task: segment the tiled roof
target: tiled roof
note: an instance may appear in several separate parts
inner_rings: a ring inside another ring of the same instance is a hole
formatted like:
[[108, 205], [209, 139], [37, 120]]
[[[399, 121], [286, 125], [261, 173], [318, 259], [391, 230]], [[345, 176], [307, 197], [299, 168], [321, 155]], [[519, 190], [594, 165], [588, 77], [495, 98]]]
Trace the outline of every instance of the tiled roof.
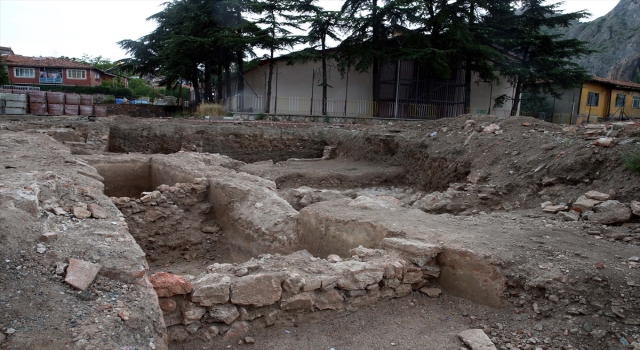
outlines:
[[635, 83], [627, 81], [622, 81], [605, 78], [598, 77], [594, 77], [590, 80], [597, 82], [606, 84], [613, 85], [620, 87], [635, 89], [640, 90], [640, 84]]
[[59, 58], [47, 57], [32, 57], [17, 55], [4, 55], [4, 61], [7, 66], [11, 66], [32, 67], [36, 68], [40, 67], [59, 68], [80, 68], [89, 69], [94, 68], [89, 65], [84, 64], [75, 62], [68, 60]]

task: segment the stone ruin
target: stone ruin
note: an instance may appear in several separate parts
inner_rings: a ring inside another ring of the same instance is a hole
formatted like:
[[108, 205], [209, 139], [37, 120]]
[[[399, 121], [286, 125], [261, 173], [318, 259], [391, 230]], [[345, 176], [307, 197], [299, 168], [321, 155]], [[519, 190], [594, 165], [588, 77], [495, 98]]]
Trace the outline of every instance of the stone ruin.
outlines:
[[[135, 299], [108, 298], [113, 292], [104, 291], [97, 300], [106, 300], [96, 318], [110, 331], [127, 324], [133, 334], [105, 347], [133, 344], [141, 348], [166, 349], [169, 345], [188, 342], [245, 339], [250, 331], [292, 321], [311, 322], [329, 313], [338, 314], [371, 305], [383, 299], [402, 298], [416, 292], [436, 298], [442, 290], [484, 305], [503, 307], [508, 295], [517, 296], [516, 290], [562, 290], [558, 278], [518, 252], [492, 244], [491, 240], [506, 242], [513, 246], [529, 244], [530, 236], [492, 232], [457, 221], [452, 224], [452, 216], [436, 213], [459, 213], [481, 206], [510, 210], [518, 205], [504, 200], [507, 187], [486, 183], [487, 176], [467, 170], [462, 174], [442, 159], [425, 162], [441, 164], [437, 175], [451, 180], [431, 193], [410, 191], [400, 198], [384, 194], [367, 195], [366, 190], [351, 190], [353, 182], [376, 186], [402, 174], [397, 165], [365, 170], [351, 177], [349, 167], [338, 174], [313, 173], [315, 184], [330, 184], [331, 190], [305, 187], [305, 177], [284, 168], [336, 159], [336, 148], [322, 145], [323, 155], [314, 150], [316, 158], [248, 164], [223, 155], [206, 153], [206, 145], [196, 134], [184, 132], [181, 146], [170, 140], [161, 147], [147, 142], [148, 150], [171, 148], [170, 154], [142, 153], [120, 154], [69, 149], [39, 132], [0, 133], [0, 149], [31, 172], [5, 172], [0, 179], [5, 235], [0, 235], [14, 251], [24, 244], [8, 231], [25, 232], [36, 253], [46, 258], [54, 280], [62, 280], [82, 292], [96, 285], [113, 283], [139, 297]], [[116, 149], [126, 149], [132, 141], [122, 137], [122, 131], [112, 126], [102, 132], [91, 130], [98, 146], [108, 143]], [[373, 141], [381, 149], [395, 148], [386, 135]], [[576, 209], [593, 197], [587, 193], [572, 204]], [[89, 349], [94, 344], [82, 337], [74, 344]], [[606, 204], [606, 198], [589, 204], [589, 209]], [[35, 220], [30, 229], [15, 222]], [[38, 149], [50, 149], [46, 157], [38, 156]], [[309, 130], [298, 136], [308, 142]], [[71, 136], [70, 146], [77, 147], [77, 138]], [[151, 136], [144, 134], [139, 143], [145, 143]], [[563, 205], [557, 212], [566, 212], [570, 206]], [[64, 131], [57, 138], [70, 139]]]

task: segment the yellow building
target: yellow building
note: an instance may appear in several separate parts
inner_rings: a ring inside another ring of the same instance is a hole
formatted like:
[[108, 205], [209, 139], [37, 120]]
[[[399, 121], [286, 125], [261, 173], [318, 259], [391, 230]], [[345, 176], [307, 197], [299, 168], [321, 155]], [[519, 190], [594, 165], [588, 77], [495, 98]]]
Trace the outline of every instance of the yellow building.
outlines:
[[594, 116], [600, 119], [640, 118], [640, 84], [603, 78], [595, 77], [590, 81], [583, 83], [581, 91], [577, 114], [583, 117], [589, 117]]

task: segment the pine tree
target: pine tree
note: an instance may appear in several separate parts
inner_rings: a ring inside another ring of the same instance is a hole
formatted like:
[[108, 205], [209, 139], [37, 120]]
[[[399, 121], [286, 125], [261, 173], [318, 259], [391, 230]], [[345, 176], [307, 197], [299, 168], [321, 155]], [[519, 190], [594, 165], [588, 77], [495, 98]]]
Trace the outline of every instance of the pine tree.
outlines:
[[[534, 96], [544, 93], [559, 98], [561, 90], [574, 88], [590, 78], [588, 72], [577, 64], [577, 58], [593, 51], [586, 48], [584, 42], [574, 39], [563, 39], [561, 34], [553, 34], [552, 29], [560, 27], [568, 27], [572, 22], [588, 16], [588, 12], [560, 13], [558, 4], [543, 5], [543, 0], [524, 0], [519, 2], [521, 6], [519, 11], [512, 11], [493, 23], [495, 31], [495, 44], [503, 54], [503, 58], [497, 62], [497, 66], [502, 75], [508, 78], [515, 88], [511, 114], [515, 115], [518, 109], [521, 93], [526, 92]], [[496, 100], [497, 105], [504, 102], [508, 97], [502, 96]]]
[[328, 61], [334, 56], [327, 51], [327, 39], [339, 40], [339, 35], [337, 28], [339, 17], [337, 11], [327, 11], [316, 5], [309, 3], [305, 8], [301, 9], [302, 13], [298, 18], [299, 23], [308, 26], [308, 33], [300, 38], [301, 41], [307, 43], [310, 47], [300, 51], [288, 55], [290, 64], [313, 62], [321, 61], [320, 84], [318, 85], [322, 87], [322, 115], [327, 115], [327, 91], [330, 86], [328, 83]]
[[293, 36], [291, 30], [296, 29], [301, 29], [299, 25], [295, 20], [295, 16], [301, 4], [298, 0], [260, 0], [252, 5], [252, 11], [262, 16], [255, 23], [262, 29], [256, 38], [260, 48], [265, 49], [269, 51], [268, 59], [269, 65], [267, 83], [267, 98], [265, 110], [268, 114], [271, 110], [271, 102], [273, 73], [275, 65], [275, 52], [293, 47], [299, 40], [297, 37]]
[[3, 61], [2, 57], [0, 55], [0, 85], [9, 84], [10, 82], [8, 75], [8, 72], [7, 67]]

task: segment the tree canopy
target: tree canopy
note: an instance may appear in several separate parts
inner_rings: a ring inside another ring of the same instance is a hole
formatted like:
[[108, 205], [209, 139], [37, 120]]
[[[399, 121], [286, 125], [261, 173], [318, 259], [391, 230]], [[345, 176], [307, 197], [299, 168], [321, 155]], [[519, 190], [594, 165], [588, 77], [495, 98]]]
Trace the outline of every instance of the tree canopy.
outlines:
[[269, 105], [276, 55], [292, 50], [287, 56], [290, 64], [313, 61], [322, 62], [319, 83], [323, 90], [323, 114], [326, 113], [327, 79], [327, 64], [331, 59], [343, 73], [349, 70], [372, 71], [374, 99], [378, 96], [380, 65], [398, 60], [413, 60], [427, 66], [432, 77], [447, 77], [455, 69], [465, 69], [466, 99], [468, 105], [472, 72], [482, 81], [498, 80], [497, 73], [508, 78], [518, 91], [556, 93], [561, 89], [575, 86], [588, 77], [585, 71], [574, 63], [573, 58], [588, 52], [580, 41], [565, 39], [549, 30], [585, 17], [587, 13], [583, 11], [566, 14], [560, 12], [557, 4], [548, 5], [536, 0], [344, 0], [340, 11], [328, 11], [320, 7], [315, 0], [174, 0], [165, 4], [164, 9], [148, 18], [158, 23], [154, 31], [138, 39], [129, 39], [118, 42], [132, 57], [118, 62], [135, 74], [161, 76], [164, 85], [173, 86], [179, 83], [190, 83], [200, 97], [200, 85], [204, 83], [205, 99], [209, 98], [212, 84], [218, 83], [217, 91], [221, 93], [224, 80], [227, 95], [231, 94], [230, 81], [233, 74], [238, 75], [238, 93], [243, 89], [242, 74], [247, 58], [255, 57], [254, 50], [267, 51], [263, 58], [268, 64], [267, 100]]

